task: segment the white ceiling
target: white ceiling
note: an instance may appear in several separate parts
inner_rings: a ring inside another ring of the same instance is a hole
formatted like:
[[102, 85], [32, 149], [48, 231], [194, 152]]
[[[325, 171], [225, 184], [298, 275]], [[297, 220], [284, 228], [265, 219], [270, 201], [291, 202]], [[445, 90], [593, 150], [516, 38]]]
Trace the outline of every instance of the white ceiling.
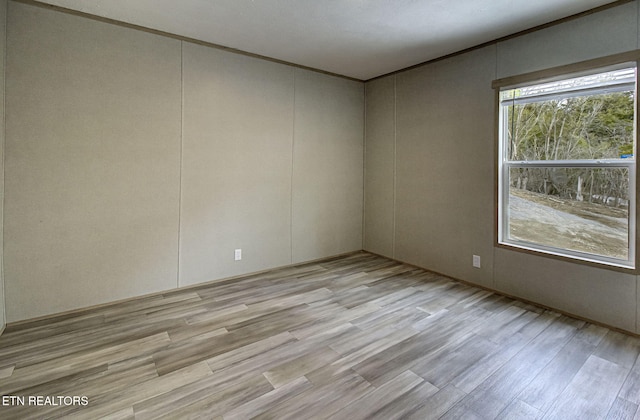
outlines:
[[611, 0], [179, 0], [42, 0], [41, 2], [203, 41], [358, 79], [365, 80], [481, 44], [508, 35], [603, 5], [616, 2]]

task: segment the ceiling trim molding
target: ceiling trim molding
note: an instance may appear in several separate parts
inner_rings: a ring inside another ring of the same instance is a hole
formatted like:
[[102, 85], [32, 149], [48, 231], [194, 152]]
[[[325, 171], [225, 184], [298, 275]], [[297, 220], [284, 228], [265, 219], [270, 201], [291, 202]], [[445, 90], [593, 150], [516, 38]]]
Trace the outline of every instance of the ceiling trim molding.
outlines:
[[368, 79], [363, 81], [368, 82], [407, 71], [440, 61], [444, 60], [473, 51], [531, 33], [550, 27], [554, 26], [615, 7], [632, 2], [637, 0], [618, 0], [614, 2], [607, 4], [582, 12], [527, 29], [489, 41], [449, 54], [420, 63], [395, 71]]
[[388, 73], [368, 79], [360, 79], [282, 60], [226, 46], [179, 35], [126, 22], [121, 21], [42, 2], [37, 0], [9, 0], [17, 3], [21, 3], [56, 11], [122, 27], [141, 31], [161, 36], [238, 54], [314, 72], [353, 81], [365, 83], [401, 73], [489, 46], [550, 27], [619, 6], [637, 0], [619, 0], [582, 12], [527, 29], [448, 54]]
[[314, 72], [358, 82], [365, 82], [365, 80], [323, 70], [265, 56], [213, 43], [150, 28], [143, 26], [95, 15], [88, 13], [75, 10], [34, 0], [10, 0], [16, 3], [21, 3], [67, 14], [81, 17], [100, 22], [149, 33], [181, 41], [204, 46], [237, 54], [293, 67]]

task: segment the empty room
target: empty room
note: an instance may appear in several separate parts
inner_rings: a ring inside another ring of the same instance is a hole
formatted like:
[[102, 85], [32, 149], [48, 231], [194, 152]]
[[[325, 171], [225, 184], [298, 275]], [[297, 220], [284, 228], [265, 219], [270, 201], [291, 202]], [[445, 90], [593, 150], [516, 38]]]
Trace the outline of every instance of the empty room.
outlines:
[[634, 0], [402, 0], [398, 1], [188, 0], [0, 0], [0, 419], [185, 419], [640, 419], [640, 265], [637, 151], [637, 68], [640, 57], [640, 4]]

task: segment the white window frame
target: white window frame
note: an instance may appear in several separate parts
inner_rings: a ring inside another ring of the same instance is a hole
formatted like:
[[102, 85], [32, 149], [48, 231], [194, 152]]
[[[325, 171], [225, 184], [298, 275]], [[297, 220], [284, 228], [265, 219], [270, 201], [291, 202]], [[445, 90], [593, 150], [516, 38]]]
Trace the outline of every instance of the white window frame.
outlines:
[[[637, 61], [627, 62], [611, 66], [597, 67], [586, 71], [567, 73], [547, 79], [537, 79], [510, 85], [493, 85], [497, 88], [498, 114], [498, 140], [497, 179], [498, 183], [497, 240], [499, 245], [581, 261], [635, 270], [636, 252], [636, 180], [637, 108], [637, 70], [634, 83], [635, 88], [634, 101], [634, 152], [632, 158], [581, 160], [556, 160], [508, 161], [508, 140], [506, 136], [506, 126], [508, 119], [505, 112], [505, 107], [500, 100], [500, 92], [520, 87], [538, 85], [546, 82], [563, 80], [586, 75], [596, 74], [623, 68], [637, 67]], [[628, 256], [627, 260], [523, 241], [509, 238], [509, 221], [508, 217], [509, 201], [509, 177], [511, 168], [627, 168], [629, 176], [629, 193]], [[586, 89], [574, 91], [578, 95], [604, 91], [604, 89]]]

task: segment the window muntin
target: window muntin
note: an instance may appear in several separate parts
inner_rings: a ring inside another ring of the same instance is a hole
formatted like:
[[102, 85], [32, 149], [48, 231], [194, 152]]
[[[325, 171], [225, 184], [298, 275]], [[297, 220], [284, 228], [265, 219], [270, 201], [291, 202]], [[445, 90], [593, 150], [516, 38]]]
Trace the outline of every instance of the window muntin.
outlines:
[[636, 73], [635, 64], [614, 69], [500, 90], [499, 226], [498, 239], [500, 243], [543, 252], [624, 267], [635, 267], [635, 145]]

